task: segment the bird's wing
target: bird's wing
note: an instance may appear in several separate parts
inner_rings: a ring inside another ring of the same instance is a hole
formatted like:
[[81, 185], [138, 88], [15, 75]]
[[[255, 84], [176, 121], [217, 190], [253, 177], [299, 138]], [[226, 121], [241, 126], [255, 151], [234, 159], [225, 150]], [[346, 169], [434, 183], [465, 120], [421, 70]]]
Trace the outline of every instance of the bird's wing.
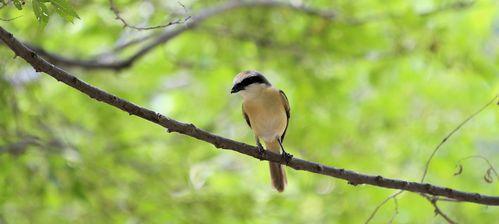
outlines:
[[249, 126], [251, 129], [251, 126], [250, 121], [248, 115], [245, 113], [244, 108], [244, 104], [242, 107], [242, 113], [244, 118], [246, 122]]
[[281, 90], [279, 90], [281, 97], [282, 103], [283, 103], [287, 118], [286, 128], [281, 136], [281, 142], [282, 142], [285, 136], [289, 122], [290, 116], [290, 107], [288, 99], [284, 92]]

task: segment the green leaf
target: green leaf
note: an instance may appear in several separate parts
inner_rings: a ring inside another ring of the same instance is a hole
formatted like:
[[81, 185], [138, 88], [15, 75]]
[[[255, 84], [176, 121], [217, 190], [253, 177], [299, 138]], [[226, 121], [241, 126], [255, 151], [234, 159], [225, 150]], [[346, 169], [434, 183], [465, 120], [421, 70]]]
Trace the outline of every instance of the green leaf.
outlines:
[[49, 16], [47, 7], [45, 4], [38, 0], [33, 0], [32, 4], [33, 6], [33, 10], [37, 20], [42, 26], [45, 26], [47, 24]]
[[76, 18], [80, 19], [80, 18], [71, 6], [66, 0], [49, 0], [54, 7], [56, 12], [65, 19], [70, 22], [73, 22], [74, 18]]
[[24, 1], [22, 0], [14, 0], [13, 2], [15, 6], [18, 10], [22, 10], [22, 6], [24, 3]]

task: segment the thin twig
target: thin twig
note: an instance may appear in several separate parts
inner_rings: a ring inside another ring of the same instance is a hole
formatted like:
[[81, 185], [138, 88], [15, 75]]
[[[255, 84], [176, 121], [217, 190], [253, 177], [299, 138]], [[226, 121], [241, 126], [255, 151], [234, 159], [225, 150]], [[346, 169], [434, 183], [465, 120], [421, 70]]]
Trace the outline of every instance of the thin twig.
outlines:
[[422, 176], [420, 182], [423, 182], [427, 174], [427, 172], [429, 168], [430, 163], [434, 156], [443, 144], [455, 133], [463, 126], [469, 121], [485, 109], [490, 105], [495, 102], [498, 97], [498, 95], [495, 96], [495, 97], [478, 110], [463, 121], [455, 128], [444, 138], [442, 140], [433, 151], [430, 156], [425, 165], [424, 171]]
[[394, 202], [394, 212], [391, 218], [388, 223], [389, 224], [393, 223], [393, 221], [398, 214], [399, 212], [398, 201], [397, 197], [393, 197], [392, 201]]
[[0, 9], [1, 9], [6, 6], [10, 3], [10, 0], [7, 0], [7, 1], [3, 3], [3, 1], [1, 6], [0, 4]]
[[419, 194], [422, 195], [424, 197], [433, 205], [434, 209], [435, 215], [439, 215], [443, 218], [450, 224], [457, 224], [457, 222], [452, 219], [447, 215], [438, 207], [437, 202], [440, 199], [437, 197], [431, 197], [423, 194]]
[[403, 190], [399, 190], [401, 191], [398, 191], [384, 199], [373, 211], [368, 218], [364, 223], [366, 224], [370, 222], [374, 217], [382, 206], [387, 203], [390, 199], [394, 199], [400, 194], [404, 191]]
[[[184, 23], [189, 19], [192, 17], [188, 16], [182, 19], [176, 19], [165, 24], [153, 26], [141, 27], [134, 25], [129, 24], [121, 15], [119, 10], [114, 2], [114, 0], [109, 0], [110, 8], [110, 10], [114, 13], [117, 20], [121, 21], [121, 22], [125, 28], [126, 27], [139, 31], [151, 30], [163, 28], [171, 26], [176, 24], [180, 24]], [[184, 8], [185, 11], [185, 6], [181, 4]]]
[[[465, 124], [491, 104], [498, 98], [498, 94], [494, 98], [462, 122], [446, 136], [434, 150], [426, 163], [425, 171], [421, 179], [421, 183], [423, 182], [427, 172], [429, 164], [432, 158], [435, 154], [438, 149], [456, 132]], [[370, 220], [375, 216], [377, 212], [390, 198], [395, 198], [404, 191], [397, 191], [397, 192], [388, 197], [378, 205], [368, 218], [365, 223], [369, 223]], [[436, 214], [440, 215], [446, 220], [450, 223], [456, 223], [446, 215], [437, 205], [438, 204], [432, 202], [433, 207], [435, 208]], [[444, 198], [438, 198], [438, 200], [447, 201], [458, 202], [459, 200]], [[431, 203], [432, 199], [427, 195], [423, 193], [420, 195], [430, 200]], [[487, 161], [492, 168], [495, 174], [497, 175], [497, 173], [493, 167], [492, 167], [491, 163]]]
[[119, 53], [132, 46], [144, 43], [150, 39], [151, 39], [158, 36], [160, 34], [158, 33], [154, 33], [156, 34], [142, 36], [140, 37], [129, 40], [127, 42], [121, 43], [116, 44], [113, 48], [108, 51], [96, 55], [95, 58], [100, 59], [108, 57], [113, 57]]
[[0, 21], [6, 21], [4, 22], [12, 21], [19, 18], [23, 16], [24, 15], [19, 15], [19, 16], [12, 18], [6, 19], [4, 18], [0, 18]]
[[187, 8], [184, 4], [179, 1], [176, 2], [184, 9], [184, 13], [187, 14], [188, 12]]
[[[370, 23], [383, 20], [390, 19], [397, 20], [407, 15], [405, 14], [397, 14], [385, 12], [381, 14], [377, 14], [369, 15], [359, 19], [355, 18], [351, 19], [351, 18], [346, 20], [346, 24], [354, 26], [364, 25]], [[418, 16], [423, 17], [429, 17], [446, 11], [455, 10], [461, 10], [466, 9], [470, 7], [474, 4], [474, 1], [460, 1], [448, 4], [423, 12], [419, 13]]]
[[[498, 97], [498, 95], [496, 95], [492, 100], [487, 103], [481, 108], [477, 111], [471, 115], [462, 122], [446, 136], [434, 150], [430, 156], [426, 163], [424, 172], [421, 179], [421, 182], [423, 182], [427, 173], [431, 161], [434, 156], [441, 146], [455, 133], [470, 120], [480, 113], [490, 105], [495, 102], [495, 101]], [[449, 224], [453, 224], [457, 223], [457, 222], [453, 220], [440, 209], [437, 204], [438, 197], [433, 197], [433, 198], [429, 196], [424, 194], [419, 194], [421, 195], [430, 201], [434, 208], [436, 216], [437, 215], [439, 215], [445, 219]]]

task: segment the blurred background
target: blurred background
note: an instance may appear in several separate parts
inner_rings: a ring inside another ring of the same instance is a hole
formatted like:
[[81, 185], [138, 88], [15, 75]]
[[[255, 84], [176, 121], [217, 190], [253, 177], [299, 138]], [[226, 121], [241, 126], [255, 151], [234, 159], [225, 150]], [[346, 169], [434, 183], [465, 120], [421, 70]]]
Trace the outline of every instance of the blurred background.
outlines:
[[[229, 94], [233, 78], [238, 72], [251, 69], [260, 71], [276, 86], [286, 91], [291, 107], [291, 119], [284, 144], [288, 152], [300, 158], [365, 173], [413, 181], [420, 181], [426, 161], [436, 146], [449, 132], [499, 93], [499, 4], [495, 0], [467, 1], [436, 0], [410, 1], [279, 1], [269, 5], [263, 1], [206, 1], [194, 0], [164, 1], [157, 0], [135, 1], [27, 0], [17, 9], [18, 1], [2, 0], [0, 11], [0, 25], [44, 56], [42, 50], [60, 58], [91, 62], [85, 65], [51, 60], [83, 80], [106, 91], [177, 120], [192, 123], [206, 131], [254, 145], [253, 135], [241, 115], [241, 98]], [[271, 188], [267, 163], [233, 152], [214, 149], [210, 144], [177, 134], [169, 134], [163, 128], [94, 100], [42, 73], [36, 73], [23, 59], [15, 58], [11, 50], [0, 43], [0, 223], [363, 223], [383, 200], [396, 191], [372, 186], [352, 186], [341, 180], [288, 169], [288, 188], [281, 195]], [[445, 143], [432, 160], [426, 180], [432, 184], [491, 195], [499, 195], [499, 179], [493, 175], [486, 176], [489, 165], [499, 166], [499, 107], [494, 103], [469, 122]], [[380, 208], [371, 223], [447, 223], [441, 216], [435, 216], [433, 206], [424, 198], [414, 193], [405, 193]], [[499, 208], [466, 203], [439, 202], [440, 208], [458, 223], [495, 223], [499, 218]], [[126, 60], [164, 34], [179, 31], [177, 35], [155, 46], [129, 64], [118, 69], [94, 66]], [[154, 29], [133, 29], [161, 25], [170, 22], [175, 24]], [[198, 17], [208, 12], [213, 14], [208, 18]], [[477, 155], [482, 158], [461, 159]]]

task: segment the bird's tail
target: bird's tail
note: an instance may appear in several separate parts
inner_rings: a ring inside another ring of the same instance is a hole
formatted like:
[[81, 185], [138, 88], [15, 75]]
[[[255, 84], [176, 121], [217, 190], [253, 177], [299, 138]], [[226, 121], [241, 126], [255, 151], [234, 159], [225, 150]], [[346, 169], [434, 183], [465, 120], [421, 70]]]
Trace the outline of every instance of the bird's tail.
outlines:
[[[269, 162], [270, 174], [272, 182], [273, 187], [278, 191], [280, 192], [284, 191], [285, 188], [287, 184], [286, 174], [284, 169], [282, 165], [278, 163], [273, 162]], [[275, 153], [280, 153], [280, 146], [276, 139], [275, 141], [271, 142], [266, 142], [267, 151], [268, 150], [269, 150]]]

